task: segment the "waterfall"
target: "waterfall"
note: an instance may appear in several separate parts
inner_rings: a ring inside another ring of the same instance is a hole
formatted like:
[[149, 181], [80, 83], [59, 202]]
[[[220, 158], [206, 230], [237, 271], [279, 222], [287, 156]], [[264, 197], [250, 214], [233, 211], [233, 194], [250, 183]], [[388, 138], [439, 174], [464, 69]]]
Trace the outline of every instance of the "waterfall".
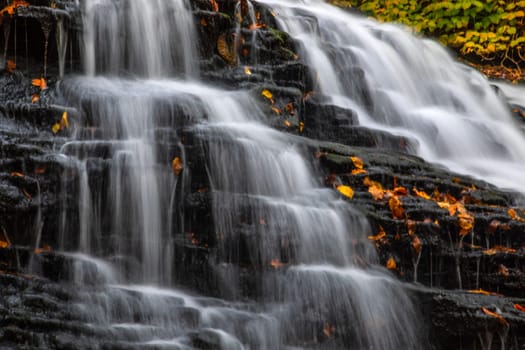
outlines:
[[360, 124], [377, 129], [382, 129], [417, 140], [419, 155], [431, 162], [436, 162], [446, 165], [449, 169], [481, 178], [499, 186], [523, 192], [522, 175], [525, 169], [525, 138], [511, 117], [508, 108], [481, 74], [457, 62], [437, 43], [431, 40], [423, 40], [407, 33], [406, 29], [390, 24], [382, 24], [335, 8], [320, 0], [286, 1], [262, 0], [267, 4], [275, 8], [276, 18], [282, 28], [302, 43], [302, 54], [314, 69], [319, 92], [331, 97], [333, 103], [353, 109], [358, 112]]
[[[60, 150], [75, 166], [66, 174], [76, 181], [71, 190], [78, 194], [73, 200], [63, 194], [62, 233], [65, 250], [76, 251], [75, 281], [84, 288], [81, 301], [71, 306], [85, 313], [86, 321], [107, 328], [117, 343], [190, 348], [197, 341], [217, 339], [218, 349], [239, 349], [316, 348], [324, 326], [339, 335], [330, 346], [334, 348], [375, 349], [418, 349], [422, 347], [415, 308], [405, 290], [384, 268], [377, 266], [376, 250], [367, 240], [370, 230], [366, 219], [333, 191], [323, 187], [307, 156], [308, 145], [301, 139], [265, 126], [267, 117], [250, 90], [226, 91], [197, 80], [194, 25], [189, 6], [182, 0], [128, 0], [124, 1], [88, 0], [84, 9], [84, 61], [87, 75], [65, 79], [60, 87], [63, 98], [81, 112], [72, 128], [72, 138]], [[223, 300], [203, 297], [176, 289], [172, 277], [176, 240], [185, 239], [189, 232], [178, 217], [175, 192], [187, 175], [185, 141], [190, 134], [206, 152], [206, 166], [210, 187], [213, 220], [212, 235], [217, 244], [213, 269]], [[249, 292], [255, 300], [245, 303], [241, 276], [243, 264], [260, 270], [261, 274]], [[347, 103], [341, 83], [320, 82], [324, 92], [342, 103]], [[176, 156], [183, 160], [182, 173], [175, 175], [170, 164]], [[311, 47], [319, 51], [321, 62], [331, 62], [320, 47]]]

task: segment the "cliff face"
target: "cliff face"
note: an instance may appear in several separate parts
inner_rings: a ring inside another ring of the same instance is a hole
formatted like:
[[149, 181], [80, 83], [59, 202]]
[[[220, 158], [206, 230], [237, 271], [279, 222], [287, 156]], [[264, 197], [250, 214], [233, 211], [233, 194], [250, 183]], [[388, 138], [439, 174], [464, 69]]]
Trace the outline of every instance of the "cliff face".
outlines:
[[[255, 5], [260, 16], [257, 39], [235, 43], [235, 2], [193, 0], [192, 9], [198, 40], [200, 79], [229, 90], [246, 89], [255, 97], [270, 126], [296, 136], [294, 140], [329, 188], [352, 187], [353, 198], [340, 194], [369, 219], [380, 263], [401, 280], [418, 305], [425, 325], [419, 330], [434, 349], [503, 347], [520, 350], [525, 343], [524, 244], [525, 218], [520, 195], [504, 191], [482, 181], [463, 176], [413, 156], [413, 140], [360, 126], [356, 112], [326, 103], [322, 96], [315, 94], [309, 68], [298, 54], [297, 45], [287, 34], [278, 30], [271, 10]], [[86, 278], [87, 287], [75, 280], [78, 263], [96, 274], [97, 264], [62, 251], [78, 250], [80, 228], [73, 222], [63, 234], [63, 215], [79, 215], [62, 210], [78, 200], [80, 178], [73, 163], [59, 154], [60, 147], [70, 140], [71, 128], [93, 118], [88, 102], [82, 110], [66, 105], [61, 84], [69, 84], [65, 77], [81, 73], [80, 38], [83, 29], [78, 8], [70, 2], [17, 2], [12, 14], [6, 10], [2, 20], [5, 68], [0, 77], [0, 318], [0, 344], [15, 348], [142, 348], [130, 330], [110, 331], [91, 323], [84, 291], [102, 290], [96, 277]], [[174, 241], [173, 282], [203, 295], [202, 299], [222, 297], [226, 306], [244, 301], [247, 309], [256, 308], [264, 287], [263, 272], [279, 274], [287, 263], [265, 266], [245, 249], [258, 235], [261, 222], [246, 221], [233, 240], [221, 241], [220, 232], [214, 232], [211, 186], [207, 166], [210, 150], [225, 139], [205, 140], [194, 126], [207, 117], [179, 109], [158, 123], [171, 125], [171, 119], [177, 119], [177, 129], [157, 128], [158, 165], [170, 164], [165, 155], [177, 153], [182, 141], [185, 157], [183, 168], [184, 180], [177, 185], [175, 208], [182, 231], [169, 238]], [[166, 311], [174, 323], [183, 324], [193, 347], [205, 349], [228, 348], [211, 334], [199, 329], [196, 311], [176, 303]], [[323, 321], [313, 320], [320, 333], [301, 340], [304, 347], [335, 348], [346, 335], [324, 329]], [[103, 161], [110, 150], [102, 146], [92, 153], [91, 186], [107, 182], [110, 170]], [[240, 287], [232, 291], [216, 271], [237, 269]], [[362, 71], [356, 69], [351, 74], [365, 101], [370, 102]], [[246, 39], [251, 36], [254, 28], [243, 22], [240, 31]], [[95, 123], [81, 132], [104, 133]], [[147, 322], [148, 314], [134, 315], [135, 323]], [[137, 291], [127, 290], [124, 298], [141, 298]], [[112, 237], [102, 237], [104, 243], [110, 244]], [[109, 211], [101, 200], [101, 212]], [[237, 252], [226, 257], [224, 251]], [[231, 176], [245, 176], [241, 171]]]

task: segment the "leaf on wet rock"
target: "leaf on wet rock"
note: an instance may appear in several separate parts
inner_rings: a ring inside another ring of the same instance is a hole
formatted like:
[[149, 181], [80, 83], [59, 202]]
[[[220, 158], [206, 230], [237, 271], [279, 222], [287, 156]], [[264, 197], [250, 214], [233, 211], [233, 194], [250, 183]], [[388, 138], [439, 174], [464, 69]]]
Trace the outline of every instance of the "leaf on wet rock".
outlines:
[[353, 198], [354, 194], [354, 192], [352, 188], [348, 186], [344, 185], [340, 185], [336, 187], [339, 192], [345, 196], [351, 199]]
[[363, 184], [368, 187], [368, 191], [372, 196], [374, 200], [380, 200], [384, 199], [385, 192], [382, 186], [379, 182], [371, 180], [370, 179], [369, 177], [365, 177], [364, 181], [363, 179]]
[[417, 225], [416, 221], [412, 220], [407, 220], [406, 223], [409, 236], [411, 236], [415, 233]]
[[519, 304], [514, 304], [514, 308], [519, 311], [524, 312], [525, 312], [525, 307]]
[[304, 129], [304, 122], [300, 121], [302, 122], [299, 122], [299, 133], [303, 133]]
[[37, 103], [40, 99], [40, 97], [38, 93], [36, 93], [32, 95], [31, 102], [33, 103]]
[[352, 160], [354, 167], [358, 169], [362, 169], [364, 168], [364, 164], [362, 159], [356, 156], [351, 156], [350, 159]]
[[498, 273], [505, 277], [508, 277], [510, 274], [508, 269], [505, 265], [501, 264], [498, 267]]
[[218, 37], [217, 42], [217, 50], [220, 56], [227, 62], [231, 65], [233, 66], [237, 65], [237, 59], [235, 51], [232, 45], [229, 44], [226, 38], [226, 34], [224, 33]]
[[53, 134], [57, 134], [60, 130], [60, 123], [55, 123], [52, 127], [52, 129], [51, 129], [53, 133]]
[[278, 269], [286, 265], [287, 264], [281, 263], [279, 259], [272, 259], [270, 263], [270, 267], [271, 265], [274, 269]]
[[12, 60], [8, 59], [6, 63], [6, 70], [11, 73], [15, 71], [16, 69], [16, 63]]
[[460, 236], [464, 236], [470, 233], [472, 230], [474, 226], [474, 221], [475, 221], [473, 216], [467, 213], [460, 213], [458, 216], [458, 222], [461, 229], [460, 232]]
[[60, 124], [60, 130], [63, 130], [69, 128], [69, 124], [67, 112], [65, 111], [64, 111], [61, 117]]
[[247, 75], [252, 75], [252, 73], [249, 67], [245, 66], [244, 69], [244, 73]]
[[15, 172], [11, 172], [10, 175], [14, 177], [22, 177], [26, 176], [24, 174], [20, 172], [14, 171]]
[[500, 227], [501, 223], [500, 221], [493, 219], [489, 224], [487, 228], [487, 233], [492, 234]]
[[399, 195], [404, 196], [408, 195], [408, 190], [404, 187], [400, 186], [396, 186], [392, 191], [395, 195]]
[[397, 267], [397, 265], [395, 259], [392, 257], [391, 256], [388, 260], [386, 265], [387, 269], [391, 270], [395, 270]]
[[467, 290], [466, 292], [473, 294], [477, 294], [491, 296], [502, 296], [502, 295], [497, 293], [491, 292], [481, 289], [476, 289], [474, 290]]
[[519, 215], [515, 209], [511, 208], [509, 208], [507, 212], [507, 213], [512, 220], [521, 221], [519, 222], [524, 222], [525, 220], [520, 216]]
[[180, 158], [179, 157], [175, 157], [172, 161], [172, 169], [175, 175], [178, 176], [180, 174], [184, 167], [182, 162]]
[[278, 115], [282, 114], [281, 113], [281, 110], [277, 107], [273, 106], [271, 108], [274, 113]]
[[397, 196], [393, 195], [394, 196], [391, 196], [388, 202], [388, 204], [394, 218], [399, 219], [403, 218], [404, 212], [401, 201], [400, 200]]
[[43, 77], [39, 78], [37, 78], [32, 80], [32, 85], [40, 88], [40, 90], [44, 90], [47, 89], [47, 83], [45, 78]]
[[509, 325], [508, 321], [499, 314], [495, 312], [491, 311], [484, 307], [482, 307], [482, 311], [487, 315], [496, 318], [499, 322], [499, 323], [506, 327], [509, 327]]
[[386, 237], [386, 233], [381, 225], [380, 227], [379, 225], [379, 232], [377, 235], [369, 236], [368, 237], [369, 240], [374, 241], [381, 241], [385, 239]]
[[273, 98], [273, 94], [267, 89], [263, 89], [265, 90], [262, 90], [261, 95], [270, 100]]
[[498, 253], [516, 253], [517, 251], [516, 249], [508, 247], [500, 246], [497, 245], [492, 248], [484, 250], [481, 252], [485, 255], [494, 255]]
[[412, 246], [417, 255], [421, 252], [422, 244], [420, 240], [417, 235], [415, 235], [412, 242]]
[[209, 0], [213, 11], [216, 12], [220, 11], [219, 10], [219, 6], [216, 0]]
[[1, 240], [0, 241], [0, 248], [7, 248], [11, 245], [8, 242]]

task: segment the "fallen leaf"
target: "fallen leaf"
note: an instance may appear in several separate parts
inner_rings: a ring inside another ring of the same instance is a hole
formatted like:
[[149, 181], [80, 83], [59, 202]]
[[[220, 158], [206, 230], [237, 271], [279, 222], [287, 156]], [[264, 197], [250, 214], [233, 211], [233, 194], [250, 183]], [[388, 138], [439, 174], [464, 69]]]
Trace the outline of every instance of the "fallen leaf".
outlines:
[[63, 130], [69, 128], [69, 123], [67, 113], [68, 112], [64, 111], [61, 117], [60, 124], [60, 130]]
[[175, 175], [178, 176], [179, 176], [184, 167], [182, 162], [180, 158], [179, 157], [175, 157], [172, 161], [172, 169]]
[[209, 0], [212, 7], [212, 9], [214, 12], [218, 12], [219, 11], [219, 7], [217, 1], [215, 0]]
[[302, 133], [303, 133], [304, 129], [304, 122], [300, 121], [302, 122], [299, 122], [299, 132]]
[[52, 127], [52, 129], [51, 129], [53, 133], [53, 134], [57, 134], [58, 132], [59, 130], [60, 132], [60, 123], [55, 123]]
[[354, 195], [354, 192], [352, 188], [348, 186], [342, 185], [340, 185], [335, 188], [340, 192], [340, 193], [349, 198], [352, 199]]
[[394, 195], [395, 196], [390, 197], [388, 204], [394, 218], [400, 219], [403, 218], [404, 210], [402, 207], [402, 204], [398, 197]]
[[226, 38], [226, 34], [224, 33], [218, 37], [217, 42], [217, 51], [221, 57], [231, 65], [233, 66], [237, 65], [237, 58], [236, 53], [232, 45], [229, 44]]
[[406, 220], [407, 228], [409, 236], [411, 236], [415, 233], [417, 225], [416, 221], [412, 220]]
[[473, 216], [467, 213], [460, 213], [458, 216], [458, 222], [461, 229], [460, 234], [462, 236], [464, 236], [471, 232], [474, 226], [474, 221], [475, 221]]
[[3, 8], [0, 12], [0, 16], [2, 16], [6, 13], [9, 15], [13, 15], [15, 14], [15, 10], [19, 7], [26, 7], [30, 5], [29, 3], [23, 0], [13, 0], [10, 5], [7, 6]]
[[252, 23], [251, 25], [250, 23], [249, 29], [252, 30], [257, 30], [263, 28], [267, 27], [266, 26], [266, 24], [262, 23]]
[[519, 304], [514, 304], [514, 308], [519, 311], [525, 312], [525, 307]]
[[394, 258], [392, 257], [391, 256], [388, 260], [386, 265], [387, 269], [391, 270], [395, 270], [397, 267], [397, 265]]
[[490, 296], [502, 296], [502, 295], [497, 293], [491, 292], [481, 289], [476, 289], [474, 290], [467, 290], [466, 292], [473, 294], [478, 294]]
[[47, 88], [47, 83], [44, 77], [40, 77], [42, 78], [37, 78], [32, 80], [32, 85], [38, 87], [42, 90], [48, 89]]
[[40, 175], [45, 173], [46, 169], [43, 167], [39, 167], [35, 169], [35, 174], [36, 174]]
[[336, 327], [334, 326], [330, 326], [330, 324], [326, 322], [323, 328], [323, 333], [326, 337], [331, 338], [335, 332], [336, 331]]
[[290, 121], [286, 120], [285, 119], [284, 124], [287, 126], [285, 127], [290, 127], [291, 125]]
[[350, 158], [352, 161], [355, 168], [359, 169], [363, 169], [364, 165], [363, 160], [360, 158], [356, 156], [351, 156]]
[[16, 172], [11, 172], [10, 175], [14, 177], [24, 177], [25, 175], [23, 173], [19, 172], [14, 171]]
[[509, 216], [511, 219], [516, 220], [521, 222], [525, 221], [521, 216], [519, 216], [515, 209], [511, 208], [509, 208], [507, 212]]
[[412, 191], [416, 194], [415, 195], [421, 198], [428, 200], [432, 199], [431, 198], [426, 192], [417, 190], [417, 188], [413, 187]]
[[39, 101], [40, 97], [38, 93], [36, 93], [32, 95], [31, 102], [33, 103], [37, 103]]
[[247, 75], [252, 75], [252, 73], [249, 67], [245, 66], [244, 69], [244, 73]]
[[498, 267], [498, 272], [505, 277], [508, 277], [510, 274], [508, 269], [505, 265], [501, 264]]
[[23, 192], [26, 198], [30, 200], [32, 200], [32, 197], [24, 188]]
[[420, 240], [417, 235], [415, 235], [412, 242], [412, 245], [417, 255], [421, 252], [422, 244]]
[[294, 109], [293, 103], [291, 102], [290, 102], [286, 104], [284, 108], [285, 108], [285, 109], [290, 115], [294, 115], [295, 114]]
[[201, 26], [205, 27], [206, 25], [207, 27], [207, 23], [205, 19], [203, 17], [200, 21]]
[[368, 191], [372, 196], [374, 200], [380, 200], [384, 198], [385, 191], [383, 190], [382, 185], [378, 182], [370, 180], [369, 177], [365, 177], [364, 181], [363, 179], [363, 184], [368, 187]]
[[41, 248], [35, 248], [34, 253], [35, 254], [39, 254], [43, 252], [51, 252], [51, 247], [49, 245], [45, 245]]
[[487, 232], [490, 234], [494, 233], [499, 227], [501, 224], [501, 222], [495, 219], [491, 221], [487, 228]]
[[270, 263], [270, 267], [271, 266], [276, 269], [281, 268], [281, 267], [287, 265], [279, 261], [279, 259], [272, 259]]
[[396, 195], [400, 195], [404, 196], [408, 195], [408, 190], [404, 187], [400, 186], [393, 188], [393, 193]]
[[0, 241], [0, 248], [7, 248], [11, 245], [8, 242], [1, 240]]
[[271, 108], [274, 113], [278, 115], [282, 114], [281, 113], [281, 110], [277, 107], [273, 106]]
[[369, 173], [364, 169], [353, 169], [351, 172], [352, 175], [365, 174]]
[[16, 69], [16, 63], [12, 60], [8, 59], [6, 63], [6, 70], [11, 73], [15, 71]]
[[263, 91], [262, 89], [261, 95], [262, 95], [268, 99], [271, 100], [273, 97], [273, 95], [269, 90], [265, 89]]
[[481, 252], [485, 255], [494, 255], [497, 253], [516, 253], [517, 251], [517, 250], [512, 248], [500, 246], [494, 246], [493, 248], [484, 250]]
[[482, 311], [487, 315], [488, 315], [497, 319], [500, 323], [501, 324], [506, 327], [509, 327], [509, 323], [499, 314], [491, 311], [484, 307], [482, 307]]
[[386, 237], [386, 233], [381, 225], [380, 227], [379, 225], [379, 233], [377, 235], [369, 236], [368, 237], [369, 240], [374, 241], [379, 241], [385, 238]]

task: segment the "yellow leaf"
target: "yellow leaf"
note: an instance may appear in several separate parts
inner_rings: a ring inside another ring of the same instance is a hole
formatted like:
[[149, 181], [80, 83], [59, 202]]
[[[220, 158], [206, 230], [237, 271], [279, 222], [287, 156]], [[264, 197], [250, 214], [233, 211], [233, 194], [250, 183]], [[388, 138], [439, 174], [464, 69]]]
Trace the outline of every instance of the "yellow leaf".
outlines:
[[428, 200], [432, 199], [431, 198], [426, 192], [417, 190], [417, 188], [413, 187], [413, 189], [412, 189], [416, 196], [417, 196], [424, 199]]
[[513, 220], [521, 221], [521, 222], [525, 221], [522, 217], [518, 215], [515, 209], [511, 208], [509, 208], [507, 212], [510, 218]]
[[252, 75], [252, 73], [249, 67], [245, 66], [244, 69], [245, 74], [248, 75]]
[[384, 198], [384, 194], [385, 192], [382, 187], [382, 185], [378, 182], [370, 180], [369, 177], [365, 177], [364, 181], [363, 179], [363, 184], [368, 187], [368, 191], [372, 196], [375, 200], [380, 200]]
[[60, 123], [56, 123], [52, 126], [52, 130], [53, 134], [57, 134], [58, 132], [59, 130], [60, 132]]
[[353, 169], [351, 172], [352, 175], [365, 174], [367, 174], [367, 171], [363, 169]]
[[285, 120], [284, 123], [286, 126], [286, 127], [290, 127], [291, 125], [291, 123], [287, 120]]
[[269, 90], [265, 89], [261, 92], [262, 95], [268, 99], [272, 99], [273, 97], [273, 95]]
[[68, 112], [64, 111], [61, 118], [60, 123], [60, 130], [63, 130], [68, 128], [69, 127], [68, 116], [67, 118], [67, 113]]
[[299, 131], [301, 134], [304, 130], [304, 122], [300, 121], [302, 122], [299, 122]]
[[[281, 110], [277, 107], [273, 106], [271, 108], [274, 113], [278, 115], [282, 114], [281, 113]], [[291, 125], [286, 125], [289, 126]]]
[[351, 187], [343, 185], [339, 185], [338, 187], [337, 185], [337, 189], [340, 193], [349, 198], [352, 199], [354, 195], [353, 189]]
[[184, 167], [182, 162], [180, 158], [179, 157], [175, 157], [172, 161], [172, 169], [175, 175], [177, 176], [180, 174]]
[[471, 232], [474, 226], [474, 217], [471, 215], [467, 213], [460, 213], [458, 216], [458, 220], [460, 228], [461, 228], [460, 235], [464, 236]]
[[395, 259], [392, 257], [391, 256], [388, 260], [386, 265], [387, 269], [392, 270], [396, 269], [397, 267], [397, 265]]

